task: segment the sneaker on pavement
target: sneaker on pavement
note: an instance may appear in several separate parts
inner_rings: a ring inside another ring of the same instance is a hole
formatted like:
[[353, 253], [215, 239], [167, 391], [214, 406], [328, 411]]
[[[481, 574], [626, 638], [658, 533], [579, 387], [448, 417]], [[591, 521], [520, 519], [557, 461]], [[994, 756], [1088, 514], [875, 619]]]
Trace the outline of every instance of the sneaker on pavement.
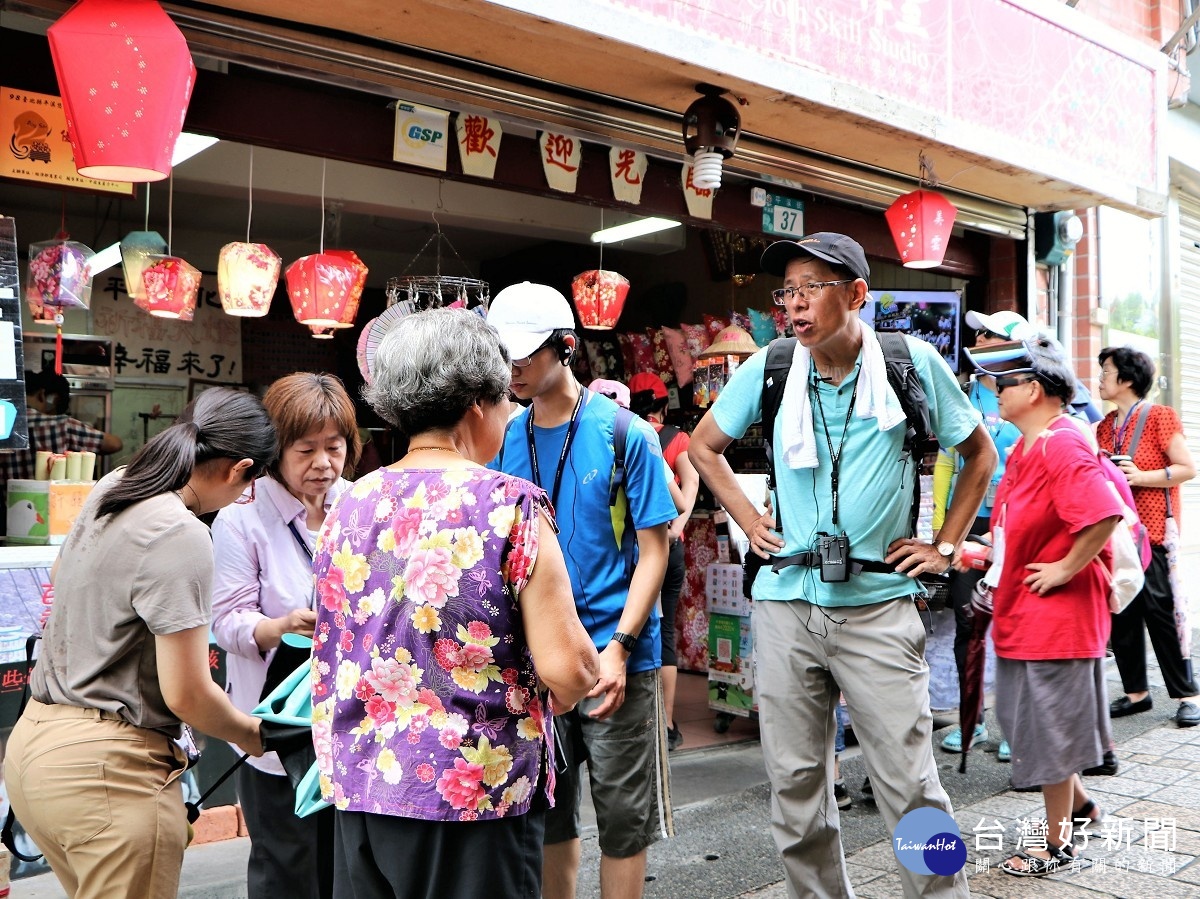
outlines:
[[1011, 751], [1010, 746], [1007, 740], [1002, 740], [998, 747], [997, 756], [997, 762], [1011, 762]]
[[1105, 751], [1103, 758], [1103, 762], [1101, 765], [1085, 769], [1082, 773], [1083, 776], [1112, 776], [1118, 774], [1119, 763], [1114, 751]]
[[861, 789], [865, 801], [869, 804], [875, 805], [875, 799], [871, 782], [869, 776], [864, 779]]
[[852, 807], [852, 799], [843, 780], [834, 781], [834, 796], [838, 808], [842, 810]]
[[[942, 750], [953, 753], [962, 753], [962, 735], [961, 728], [954, 728], [943, 740], [940, 745]], [[977, 745], [981, 742], [989, 740], [988, 732], [985, 724], [981, 723], [975, 727], [972, 745]]]

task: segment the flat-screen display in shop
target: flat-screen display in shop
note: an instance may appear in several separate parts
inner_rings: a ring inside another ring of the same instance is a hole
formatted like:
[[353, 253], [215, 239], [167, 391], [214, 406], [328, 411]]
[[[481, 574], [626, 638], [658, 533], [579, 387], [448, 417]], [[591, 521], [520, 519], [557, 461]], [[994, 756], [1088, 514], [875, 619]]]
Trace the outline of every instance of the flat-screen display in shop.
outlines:
[[961, 294], [956, 291], [875, 290], [871, 292], [875, 298], [872, 326], [878, 331], [898, 331], [921, 339], [936, 347], [951, 369], [957, 373], [959, 369]]

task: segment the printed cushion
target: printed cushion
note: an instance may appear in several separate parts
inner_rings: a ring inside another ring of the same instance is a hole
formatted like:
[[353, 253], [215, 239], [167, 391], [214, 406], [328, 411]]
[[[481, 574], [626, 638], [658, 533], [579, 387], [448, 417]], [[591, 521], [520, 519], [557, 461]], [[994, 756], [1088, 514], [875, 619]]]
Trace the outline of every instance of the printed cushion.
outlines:
[[726, 318], [720, 318], [705, 313], [703, 317], [710, 344], [724, 328], [729, 327], [730, 321]]
[[694, 358], [698, 357], [713, 341], [711, 336], [703, 325], [687, 324], [681, 324], [681, 329], [685, 337], [689, 354]]
[[677, 383], [681, 386], [685, 386], [691, 383], [693, 359], [692, 355], [688, 352], [687, 341], [682, 330], [667, 327], [663, 327], [661, 331], [665, 341]]
[[653, 366], [651, 370], [658, 374], [665, 384], [670, 385], [676, 382], [676, 376], [665, 337], [661, 329], [650, 328], [646, 330], [652, 344], [653, 360]]
[[756, 344], [763, 347], [778, 336], [776, 328], [775, 316], [771, 313], [752, 309], [748, 311], [751, 324], [749, 330]]

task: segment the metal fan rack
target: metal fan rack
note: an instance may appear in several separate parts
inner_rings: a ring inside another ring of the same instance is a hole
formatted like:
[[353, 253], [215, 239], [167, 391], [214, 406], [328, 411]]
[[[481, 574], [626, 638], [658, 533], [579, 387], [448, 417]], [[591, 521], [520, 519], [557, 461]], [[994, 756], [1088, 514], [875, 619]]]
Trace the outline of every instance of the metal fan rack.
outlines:
[[[490, 286], [488, 282], [471, 277], [441, 275], [442, 244], [445, 244], [464, 268], [470, 270], [439, 227], [418, 252], [402, 275], [389, 278], [386, 284], [388, 307], [404, 304], [406, 312], [415, 312], [457, 305], [470, 309], [479, 308], [485, 313], [490, 303]], [[409, 275], [408, 272], [436, 241], [436, 275]]]

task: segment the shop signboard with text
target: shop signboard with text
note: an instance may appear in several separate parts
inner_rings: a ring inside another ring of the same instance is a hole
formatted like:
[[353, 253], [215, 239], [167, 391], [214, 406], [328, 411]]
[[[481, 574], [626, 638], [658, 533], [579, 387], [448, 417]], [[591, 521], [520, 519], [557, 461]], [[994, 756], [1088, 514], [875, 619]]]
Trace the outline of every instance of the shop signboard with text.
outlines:
[[134, 188], [132, 183], [96, 180], [82, 176], [77, 171], [67, 133], [67, 126], [61, 99], [55, 96], [7, 87], [0, 88], [0, 137], [5, 138], [0, 153], [0, 176], [60, 187], [70, 187], [133, 196]]

